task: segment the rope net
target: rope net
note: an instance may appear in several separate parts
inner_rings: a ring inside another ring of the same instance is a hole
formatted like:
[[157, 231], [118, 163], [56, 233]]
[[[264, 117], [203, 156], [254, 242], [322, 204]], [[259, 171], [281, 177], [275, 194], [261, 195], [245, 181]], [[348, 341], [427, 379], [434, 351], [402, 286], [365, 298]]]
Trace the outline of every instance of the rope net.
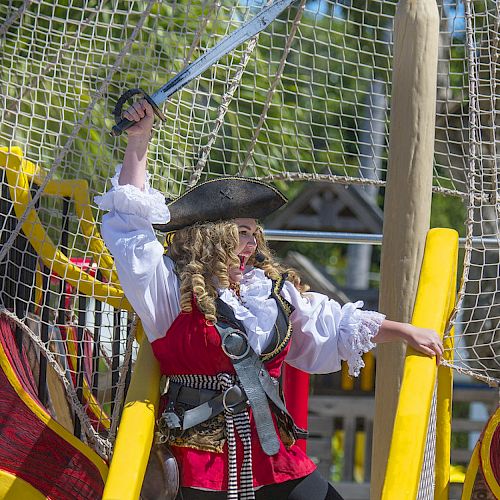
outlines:
[[[110, 257], [99, 238], [98, 226], [101, 216], [92, 198], [109, 188], [114, 169], [123, 156], [125, 141], [110, 136], [114, 103], [127, 88], [139, 87], [151, 93], [264, 7], [267, 1], [179, 0], [173, 2], [72, 0], [7, 1], [0, 5], [0, 69], [1, 75], [0, 172], [2, 176], [0, 272], [1, 287], [0, 306], [18, 332], [19, 348], [34, 350], [32, 370], [54, 370], [69, 394], [70, 405], [65, 410], [54, 388], [43, 400], [51, 412], [105, 456], [109, 454], [137, 345], [130, 340], [133, 314], [122, 295]], [[241, 175], [274, 181], [294, 195], [302, 181], [323, 181], [379, 187], [385, 185], [391, 88], [392, 32], [396, 3], [392, 0], [356, 1], [298, 0], [258, 36], [235, 49], [171, 98], [164, 108], [167, 120], [157, 124], [149, 154], [153, 185], [173, 197], [198, 181], [224, 175]], [[494, 385], [500, 378], [499, 287], [498, 114], [499, 8], [495, 1], [438, 1], [441, 18], [434, 175], [434, 197], [456, 200], [456, 217], [463, 220], [467, 238], [459, 303], [454, 319], [456, 337], [454, 366]], [[473, 236], [488, 237], [489, 243], [473, 244]]]

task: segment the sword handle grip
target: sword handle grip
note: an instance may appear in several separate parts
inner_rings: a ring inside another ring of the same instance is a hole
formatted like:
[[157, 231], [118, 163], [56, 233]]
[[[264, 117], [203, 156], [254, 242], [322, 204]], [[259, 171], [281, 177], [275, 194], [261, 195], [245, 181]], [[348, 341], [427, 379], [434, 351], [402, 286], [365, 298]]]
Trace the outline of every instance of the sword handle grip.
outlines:
[[126, 119], [122, 119], [111, 128], [110, 134], [115, 137], [116, 137], [120, 136], [123, 132], [132, 126], [137, 122], [133, 121], [130, 121]]
[[110, 134], [115, 137], [119, 136], [126, 130], [135, 124], [136, 122], [122, 118], [122, 114], [123, 106], [129, 99], [135, 95], [142, 95], [151, 105], [155, 114], [163, 121], [167, 119], [158, 106], [150, 96], [140, 88], [128, 89], [118, 100], [113, 111], [115, 119], [116, 125], [113, 126]]
[[136, 122], [130, 122], [132, 121], [125, 119], [127, 118], [123, 118], [115, 125], [113, 125], [113, 127], [110, 132], [110, 133], [113, 137], [117, 137], [122, 134], [125, 130], [129, 129], [133, 124], [134, 126]]

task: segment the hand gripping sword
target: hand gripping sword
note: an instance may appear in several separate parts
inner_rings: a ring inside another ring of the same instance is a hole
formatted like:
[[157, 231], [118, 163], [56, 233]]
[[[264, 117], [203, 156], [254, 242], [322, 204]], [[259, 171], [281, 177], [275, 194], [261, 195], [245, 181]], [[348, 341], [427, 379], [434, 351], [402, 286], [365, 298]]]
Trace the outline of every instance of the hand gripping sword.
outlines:
[[253, 18], [224, 38], [201, 56], [187, 66], [158, 90], [150, 96], [142, 90], [137, 88], [126, 91], [119, 99], [114, 110], [116, 125], [112, 127], [111, 135], [117, 136], [136, 123], [122, 118], [122, 112], [123, 104], [131, 97], [138, 94], [142, 95], [151, 105], [156, 115], [165, 121], [166, 117], [162, 113], [159, 106], [172, 95], [219, 60], [219, 59], [244, 42], [257, 34], [271, 24], [273, 20], [295, 0], [275, 0], [272, 4], [264, 8]]

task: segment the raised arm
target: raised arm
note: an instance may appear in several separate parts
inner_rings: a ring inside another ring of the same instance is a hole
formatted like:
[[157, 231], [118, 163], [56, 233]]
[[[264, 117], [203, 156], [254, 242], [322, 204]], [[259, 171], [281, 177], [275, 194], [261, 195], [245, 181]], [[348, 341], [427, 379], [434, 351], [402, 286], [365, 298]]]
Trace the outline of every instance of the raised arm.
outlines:
[[112, 253], [122, 288], [135, 311], [141, 318], [147, 335], [150, 341], [161, 338], [180, 311], [178, 282], [174, 270], [174, 264], [168, 257], [164, 257], [163, 245], [157, 240], [152, 224], [169, 222], [170, 215], [162, 193], [150, 187], [146, 172], [148, 142], [150, 140], [153, 121], [153, 112], [149, 103], [140, 100], [124, 113], [125, 118], [138, 122], [128, 130], [128, 140], [123, 165], [118, 169], [120, 173], [111, 179], [112, 188], [102, 196], [95, 197], [96, 204], [103, 210], [110, 211], [102, 217], [101, 233], [108, 249]]
[[154, 113], [150, 104], [145, 100], [140, 100], [132, 105], [123, 115], [128, 120], [138, 122], [127, 130], [128, 136], [128, 141], [124, 157], [122, 169], [119, 178], [119, 185], [129, 184], [144, 190], [144, 183], [147, 164], [147, 151], [154, 119]]

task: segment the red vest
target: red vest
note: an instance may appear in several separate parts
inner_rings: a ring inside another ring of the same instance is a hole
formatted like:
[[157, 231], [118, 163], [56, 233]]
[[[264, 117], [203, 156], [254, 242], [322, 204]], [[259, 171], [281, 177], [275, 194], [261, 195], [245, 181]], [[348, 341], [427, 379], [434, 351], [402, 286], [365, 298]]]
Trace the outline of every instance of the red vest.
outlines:
[[[153, 352], [159, 361], [162, 373], [166, 375], [185, 375], [189, 374], [216, 375], [223, 372], [234, 373], [234, 369], [230, 360], [221, 349], [221, 339], [215, 327], [207, 323], [203, 314], [194, 306], [192, 313], [180, 313], [163, 338], [155, 340], [152, 344]], [[250, 418], [252, 434], [252, 454], [254, 486], [269, 485], [303, 477], [315, 470], [315, 465], [298, 446], [294, 445], [287, 449], [281, 442], [280, 450], [276, 455], [270, 456], [266, 455], [260, 445], [250, 411]], [[172, 450], [179, 464], [182, 486], [224, 491], [228, 488], [227, 443], [222, 454], [183, 447], [172, 446]], [[283, 351], [269, 361], [265, 365], [271, 376], [276, 378], [280, 376], [283, 363], [289, 348], [289, 344]], [[237, 459], [240, 467], [243, 455], [242, 443], [237, 435]]]

